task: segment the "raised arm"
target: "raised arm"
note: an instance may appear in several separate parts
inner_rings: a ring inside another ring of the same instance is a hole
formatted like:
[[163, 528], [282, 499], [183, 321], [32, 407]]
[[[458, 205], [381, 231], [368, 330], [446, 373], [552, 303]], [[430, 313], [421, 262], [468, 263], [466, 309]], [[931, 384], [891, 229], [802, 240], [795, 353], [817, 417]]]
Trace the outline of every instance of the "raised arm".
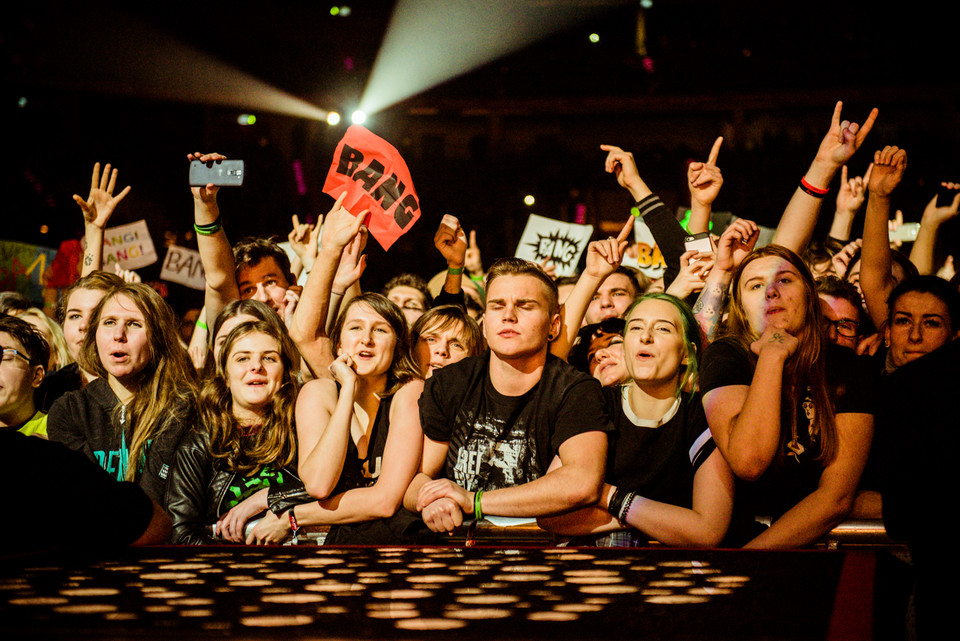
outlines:
[[441, 221], [434, 238], [434, 244], [447, 263], [447, 273], [442, 290], [446, 294], [454, 297], [463, 296], [462, 279], [465, 266], [468, 243], [466, 235], [457, 218], [451, 215], [444, 215]]
[[551, 353], [565, 360], [573, 344], [590, 303], [603, 281], [619, 267], [633, 230], [634, 217], [630, 215], [617, 237], [592, 242], [588, 244], [585, 268], [572, 291], [562, 306], [560, 335], [549, 345]]
[[355, 217], [341, 207], [345, 192], [337, 200], [326, 217], [322, 233], [321, 249], [311, 270], [289, 327], [290, 334], [313, 375], [317, 377], [329, 375], [328, 368], [333, 360], [333, 347], [329, 343], [327, 328], [331, 300], [334, 295], [333, 285], [344, 248], [356, 242], [361, 242], [367, 231], [363, 224], [363, 214]]
[[73, 200], [80, 206], [84, 217], [85, 239], [86, 243], [81, 270], [81, 277], [102, 269], [102, 254], [104, 230], [115, 208], [132, 189], [128, 186], [114, 196], [118, 169], [112, 169], [110, 164], [105, 165], [102, 176], [100, 176], [100, 162], [96, 162], [93, 168], [90, 191], [86, 201], [74, 193]]
[[[206, 280], [205, 293], [206, 324], [211, 328], [221, 310], [230, 302], [240, 298], [236, 277], [235, 266], [232, 249], [223, 229], [219, 208], [216, 197], [219, 187], [212, 184], [204, 186], [192, 187], [191, 191], [194, 199], [194, 226], [197, 233], [197, 242]], [[198, 152], [187, 155], [188, 161], [198, 160], [209, 165], [227, 159], [223, 155], [216, 153], [205, 154]]]
[[879, 112], [874, 107], [862, 126], [846, 120], [841, 121], [842, 102], [837, 102], [828, 132], [822, 141], [814, 159], [786, 208], [776, 231], [773, 242], [802, 254], [812, 236], [823, 199], [836, 172], [849, 161], [862, 144], [872, 128]]
[[342, 473], [350, 438], [355, 396], [358, 383], [352, 360], [347, 354], [331, 364], [331, 370], [341, 385], [339, 391], [333, 379], [317, 379], [309, 382], [301, 390], [297, 400], [296, 415], [298, 442], [298, 471], [308, 493], [318, 499], [327, 498], [334, 490]]
[[718, 331], [724, 300], [735, 270], [746, 256], [752, 251], [759, 237], [759, 227], [752, 221], [737, 218], [722, 234], [717, 245], [716, 259], [707, 276], [700, 294], [692, 309], [700, 327], [704, 346], [713, 341]]
[[888, 315], [886, 301], [895, 284], [892, 276], [888, 224], [890, 209], [891, 194], [901, 181], [907, 165], [907, 152], [894, 146], [889, 146], [875, 153], [873, 169], [868, 187], [869, 193], [866, 210], [861, 256], [860, 286], [870, 316], [878, 330], [883, 327]]
[[687, 228], [690, 235], [709, 231], [709, 224], [712, 211], [712, 204], [718, 195], [723, 183], [723, 177], [716, 163], [723, 138], [719, 136], [714, 143], [706, 162], [693, 162], [688, 165], [687, 172], [688, 187], [691, 199], [691, 213]]
[[946, 206], [937, 207], [937, 195], [929, 202], [924, 210], [919, 231], [910, 254], [910, 260], [917, 267], [920, 274], [931, 274], [935, 273], [934, 253], [939, 229], [943, 223], [957, 216], [960, 205], [960, 183], [949, 183], [945, 182], [941, 184], [944, 189], [956, 192], [950, 204]]
[[849, 240], [852, 227], [856, 215], [862, 206], [866, 198], [866, 190], [872, 170], [872, 162], [863, 177], [848, 178], [847, 164], [842, 166], [840, 186], [836, 200], [836, 209], [828, 236], [833, 239], [845, 242]]

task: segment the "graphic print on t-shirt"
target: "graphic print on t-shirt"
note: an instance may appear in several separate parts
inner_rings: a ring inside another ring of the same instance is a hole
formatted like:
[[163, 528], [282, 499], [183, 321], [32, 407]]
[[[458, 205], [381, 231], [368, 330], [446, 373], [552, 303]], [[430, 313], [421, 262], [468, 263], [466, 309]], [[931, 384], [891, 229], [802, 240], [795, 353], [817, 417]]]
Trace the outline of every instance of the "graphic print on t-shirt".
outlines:
[[536, 440], [527, 434], [528, 412], [519, 412], [519, 416], [511, 416], [515, 412], [496, 412], [497, 405], [488, 402], [480, 413], [464, 412], [461, 416], [470, 427], [466, 440], [457, 450], [452, 472], [454, 481], [469, 491], [496, 489], [524, 484], [539, 477]]

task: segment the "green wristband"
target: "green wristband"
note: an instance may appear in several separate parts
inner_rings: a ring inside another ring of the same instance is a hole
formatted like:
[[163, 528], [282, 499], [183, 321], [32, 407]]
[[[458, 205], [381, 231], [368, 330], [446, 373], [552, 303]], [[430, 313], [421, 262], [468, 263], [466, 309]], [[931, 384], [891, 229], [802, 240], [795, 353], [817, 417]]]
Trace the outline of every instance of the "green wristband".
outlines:
[[196, 326], [205, 331], [209, 330], [206, 324], [203, 320], [199, 319], [196, 322]]
[[221, 228], [221, 217], [219, 214], [217, 218], [213, 223], [205, 225], [194, 224], [194, 228], [197, 233], [201, 235], [212, 235], [218, 232]]
[[455, 275], [459, 275], [463, 273], [464, 269], [463, 267], [460, 267], [456, 268], [448, 268], [448, 274]]
[[481, 508], [481, 500], [483, 493], [482, 489], [475, 492], [474, 507], [474, 512], [475, 520], [479, 521], [483, 519], [483, 514]]

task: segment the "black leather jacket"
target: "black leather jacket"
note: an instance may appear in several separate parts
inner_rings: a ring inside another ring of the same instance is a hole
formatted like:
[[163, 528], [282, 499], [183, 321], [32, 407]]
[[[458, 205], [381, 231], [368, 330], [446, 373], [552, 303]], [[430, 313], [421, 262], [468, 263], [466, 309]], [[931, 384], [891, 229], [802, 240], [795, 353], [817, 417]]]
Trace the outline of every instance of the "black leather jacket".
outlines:
[[[225, 495], [238, 474], [225, 469], [210, 453], [209, 438], [206, 430], [196, 429], [185, 435], [178, 449], [174, 466], [168, 483], [166, 499], [166, 509], [173, 521], [172, 543], [196, 545], [222, 543], [222, 539], [214, 537], [210, 526], [229, 510], [224, 505]], [[292, 480], [280, 486], [272, 487], [268, 493], [268, 506], [273, 513], [279, 515], [294, 505], [314, 500], [306, 491], [294, 468], [280, 467], [281, 472]]]

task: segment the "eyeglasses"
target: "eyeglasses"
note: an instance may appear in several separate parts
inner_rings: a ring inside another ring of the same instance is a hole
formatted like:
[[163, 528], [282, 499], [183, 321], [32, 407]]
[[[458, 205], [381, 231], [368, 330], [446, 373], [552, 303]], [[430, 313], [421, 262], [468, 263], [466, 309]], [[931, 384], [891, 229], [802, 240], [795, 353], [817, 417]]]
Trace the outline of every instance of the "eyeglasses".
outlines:
[[2, 348], [2, 358], [0, 360], [3, 364], [7, 364], [15, 362], [16, 358], [19, 357], [23, 359], [28, 365], [30, 362], [30, 358], [24, 354], [13, 348]]
[[859, 335], [859, 324], [858, 322], [846, 319], [834, 320], [824, 319], [825, 323], [833, 326], [838, 335], [846, 337], [855, 337]]

